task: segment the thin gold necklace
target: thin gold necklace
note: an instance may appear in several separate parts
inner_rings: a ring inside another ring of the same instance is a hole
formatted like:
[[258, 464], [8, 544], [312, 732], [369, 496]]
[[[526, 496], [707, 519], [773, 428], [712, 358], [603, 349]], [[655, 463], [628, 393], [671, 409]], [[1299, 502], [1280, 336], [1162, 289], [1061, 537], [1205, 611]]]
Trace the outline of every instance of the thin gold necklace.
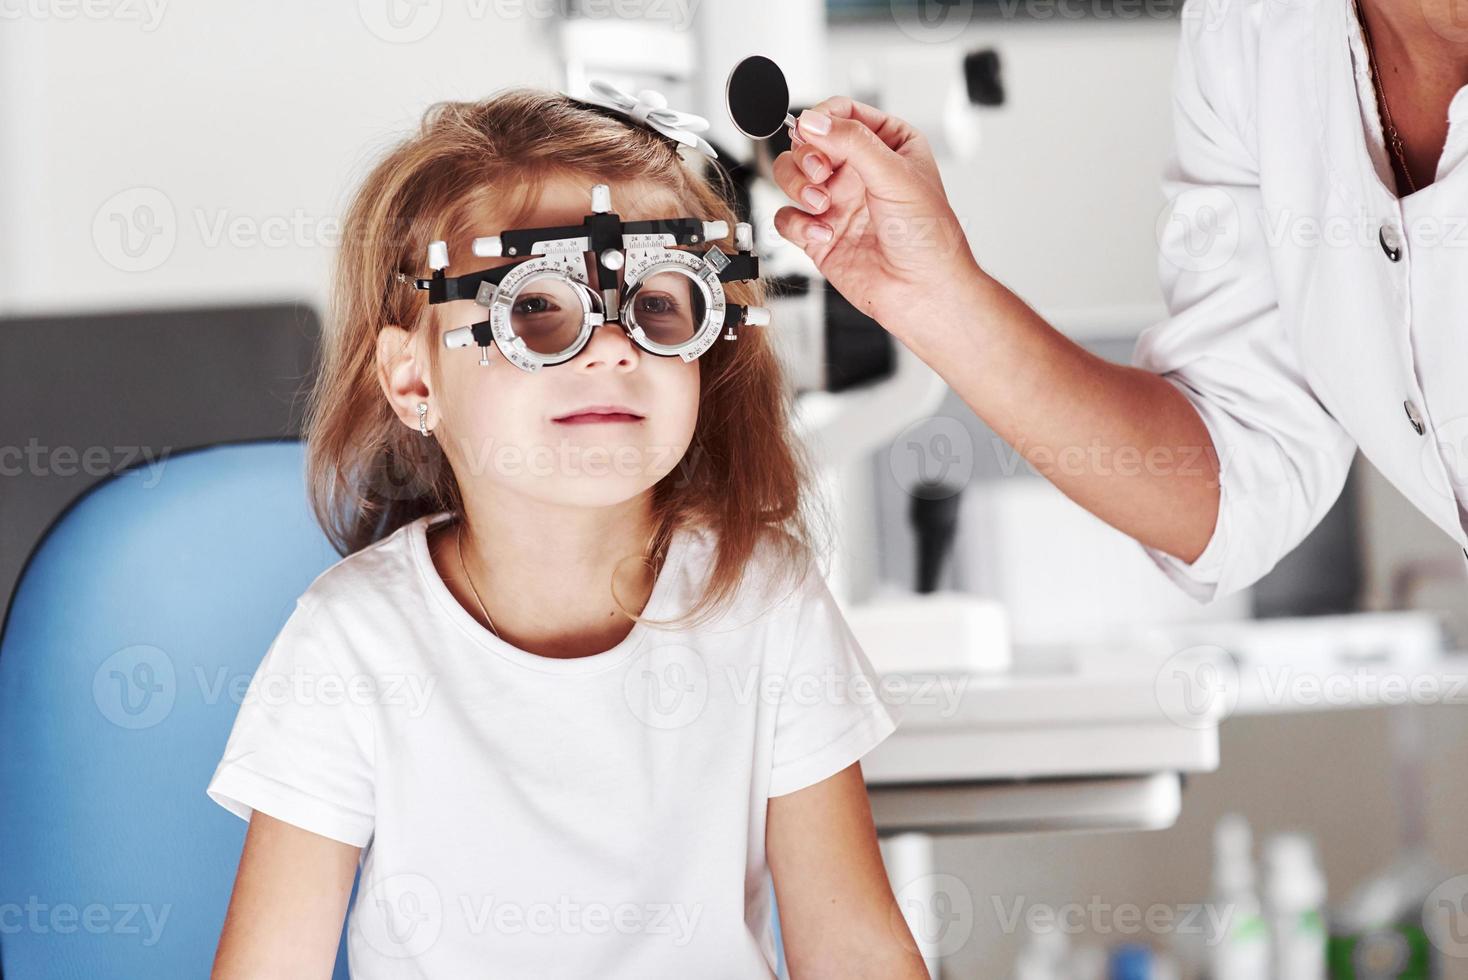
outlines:
[[[485, 620], [496, 637], [500, 636], [489, 615], [471, 577], [468, 572], [466, 567], [462, 549], [462, 534], [463, 520], [459, 519], [456, 523], [456, 548], [462, 573], [471, 590]], [[666, 555], [666, 547], [656, 550], [653, 561], [653, 575], [655, 582], [662, 569]]]
[[1417, 189], [1405, 157], [1404, 144], [1392, 119], [1383, 81], [1380, 74], [1368, 25], [1359, 0], [1354, 0], [1354, 7], [1367, 51], [1375, 91], [1385, 127], [1387, 142], [1401, 170], [1401, 175], [1405, 178], [1409, 193], [1415, 193]]
[[457, 522], [456, 537], [456, 547], [462, 572], [490, 629], [498, 639], [498, 632], [487, 612], [472, 579], [467, 572], [462, 549], [462, 532], [463, 522], [462, 518]]

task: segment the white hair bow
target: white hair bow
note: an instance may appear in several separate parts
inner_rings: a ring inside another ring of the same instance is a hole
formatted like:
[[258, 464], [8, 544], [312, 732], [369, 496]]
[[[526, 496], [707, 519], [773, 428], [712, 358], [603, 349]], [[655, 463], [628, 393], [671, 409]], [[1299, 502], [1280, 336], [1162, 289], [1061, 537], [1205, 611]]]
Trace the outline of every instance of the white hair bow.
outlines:
[[717, 158], [717, 152], [708, 142], [697, 134], [710, 128], [710, 123], [706, 118], [690, 113], [668, 108], [666, 96], [656, 90], [642, 89], [634, 97], [605, 80], [591, 79], [588, 86], [596, 97], [586, 100], [613, 110], [637, 123], [644, 124], [683, 145], [691, 146], [711, 158]]

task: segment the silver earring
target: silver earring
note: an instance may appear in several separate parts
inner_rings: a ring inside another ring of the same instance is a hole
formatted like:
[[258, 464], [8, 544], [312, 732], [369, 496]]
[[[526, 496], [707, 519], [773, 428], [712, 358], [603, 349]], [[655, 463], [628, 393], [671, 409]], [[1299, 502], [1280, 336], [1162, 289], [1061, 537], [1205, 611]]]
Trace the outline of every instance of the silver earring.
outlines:
[[428, 436], [430, 431], [426, 423], [426, 418], [428, 410], [428, 404], [425, 402], [419, 402], [417, 406], [419, 428], [423, 436]]

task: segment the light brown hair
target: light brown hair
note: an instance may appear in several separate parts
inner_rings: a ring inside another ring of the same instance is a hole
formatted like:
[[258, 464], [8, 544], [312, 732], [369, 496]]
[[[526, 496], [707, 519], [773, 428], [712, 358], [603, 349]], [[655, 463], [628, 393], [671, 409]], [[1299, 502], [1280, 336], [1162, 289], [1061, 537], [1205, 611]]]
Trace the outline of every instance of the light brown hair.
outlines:
[[[341, 555], [354, 553], [424, 514], [462, 511], [460, 489], [437, 438], [424, 438], [397, 419], [377, 380], [377, 335], [384, 325], [396, 324], [411, 332], [438, 329], [424, 292], [393, 279], [398, 272], [422, 276], [428, 242], [446, 240], [452, 254], [466, 254], [475, 218], [490, 210], [512, 227], [550, 175], [585, 176], [589, 183], [646, 180], [666, 188], [682, 205], [681, 214], [736, 223], [725, 193], [680, 156], [665, 137], [546, 91], [514, 88], [475, 102], [442, 101], [429, 106], [416, 133], [391, 148], [366, 175], [344, 217], [317, 382], [310, 394], [305, 427], [308, 487], [315, 516]], [[811, 535], [826, 519], [810, 491], [811, 462], [790, 428], [791, 391], [764, 328], [742, 328], [736, 342], [718, 341], [697, 359], [701, 391], [695, 431], [684, 460], [653, 487], [654, 537], [642, 559], [651, 562], [679, 528], [700, 527], [715, 532], [716, 550], [700, 600], [672, 623], [683, 625], [709, 617], [734, 595], [756, 551], [772, 546], [778, 566], [804, 579], [811, 556], [824, 550]], [[725, 284], [730, 303], [762, 303], [764, 287], [757, 282]], [[428, 344], [436, 370], [439, 342]], [[727, 175], [714, 171], [726, 188]]]

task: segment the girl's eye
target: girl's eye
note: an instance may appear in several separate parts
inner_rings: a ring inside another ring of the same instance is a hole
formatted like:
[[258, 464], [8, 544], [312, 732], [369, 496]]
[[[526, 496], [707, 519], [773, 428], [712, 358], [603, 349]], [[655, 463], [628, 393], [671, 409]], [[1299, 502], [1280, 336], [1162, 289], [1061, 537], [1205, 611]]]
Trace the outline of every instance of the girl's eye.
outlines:
[[559, 310], [550, 297], [543, 295], [532, 295], [518, 298], [512, 310], [515, 315], [534, 315], [555, 312]]
[[637, 301], [638, 312], [653, 316], [663, 316], [676, 314], [678, 308], [676, 302], [669, 296], [660, 294], [648, 295], [639, 294]]

